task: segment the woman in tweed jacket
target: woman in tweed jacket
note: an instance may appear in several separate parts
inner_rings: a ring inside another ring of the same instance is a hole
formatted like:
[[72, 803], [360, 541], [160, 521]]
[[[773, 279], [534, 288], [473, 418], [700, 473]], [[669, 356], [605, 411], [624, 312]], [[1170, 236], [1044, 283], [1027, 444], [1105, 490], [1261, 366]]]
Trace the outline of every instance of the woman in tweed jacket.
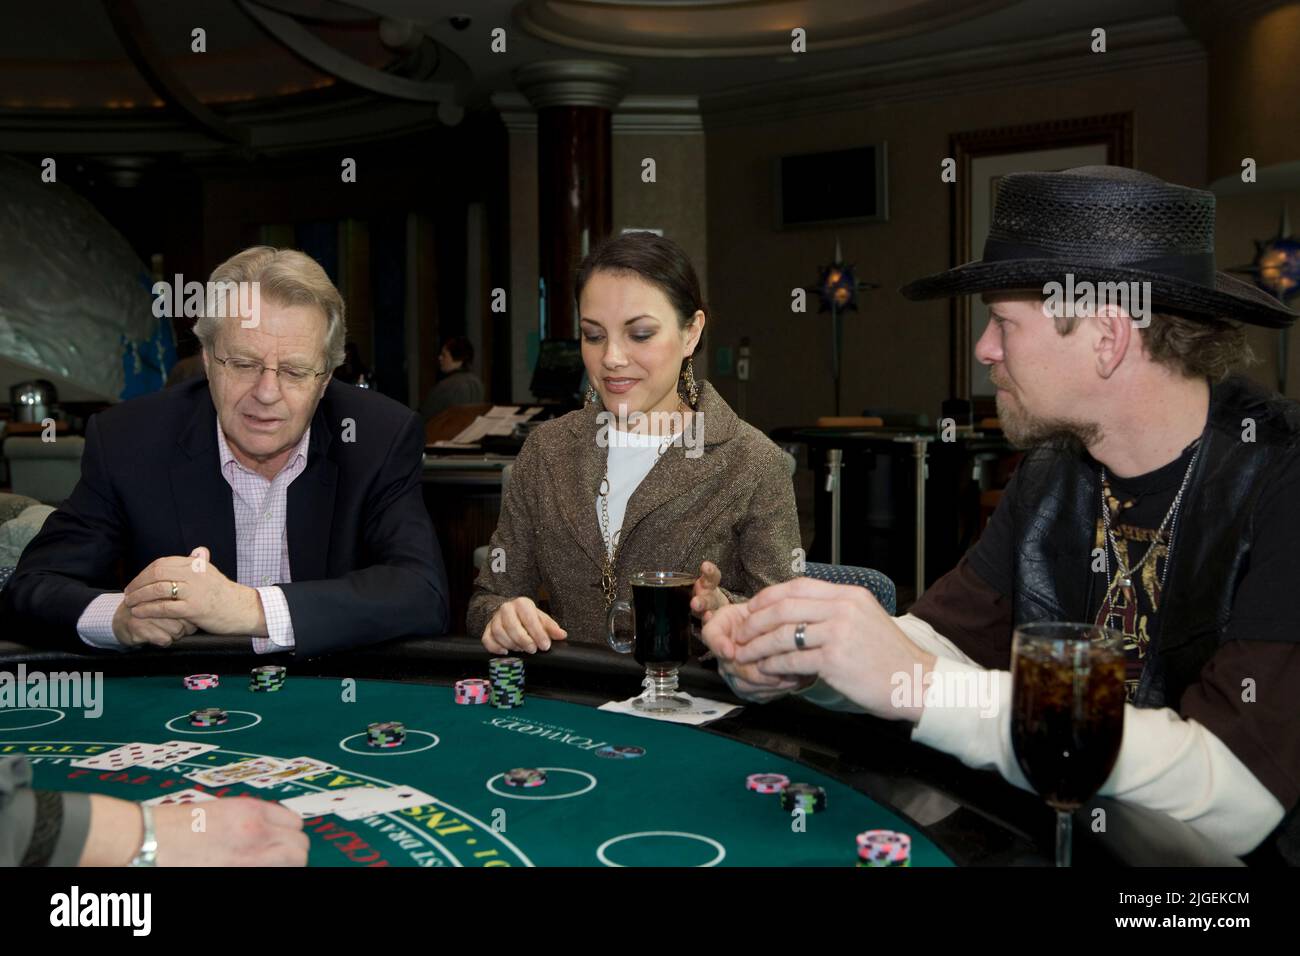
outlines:
[[[695, 380], [691, 358], [701, 339], [706, 317], [696, 274], [679, 245], [649, 233], [629, 233], [606, 241], [585, 259], [576, 278], [584, 362], [590, 383], [587, 406], [535, 428], [518, 455], [484, 570], [480, 571], [467, 612], [468, 629], [493, 653], [546, 651], [556, 639], [605, 644], [608, 600], [630, 598], [629, 575], [642, 570], [698, 571], [691, 607], [701, 617], [800, 573], [799, 529], [791, 479], [782, 451], [758, 430], [740, 420], [712, 386]], [[545, 596], [549, 613], [536, 604]]]

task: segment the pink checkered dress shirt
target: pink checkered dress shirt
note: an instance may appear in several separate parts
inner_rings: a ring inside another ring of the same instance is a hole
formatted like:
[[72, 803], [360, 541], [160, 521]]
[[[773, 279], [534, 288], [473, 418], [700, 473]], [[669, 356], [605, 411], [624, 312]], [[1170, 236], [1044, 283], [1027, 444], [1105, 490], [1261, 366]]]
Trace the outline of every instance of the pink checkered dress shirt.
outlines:
[[[286, 525], [288, 487], [305, 469], [310, 432], [308, 428], [287, 463], [275, 477], [269, 480], [237, 462], [218, 424], [217, 435], [222, 475], [232, 488], [236, 538], [237, 582], [256, 589], [262, 602], [269, 637], [252, 636], [253, 651], [260, 654], [294, 648], [294, 633], [286, 598], [278, 584], [291, 582]], [[78, 621], [77, 630], [83, 641], [95, 647], [122, 649], [112, 631], [112, 618], [124, 597], [120, 592], [98, 596], [90, 603]]]

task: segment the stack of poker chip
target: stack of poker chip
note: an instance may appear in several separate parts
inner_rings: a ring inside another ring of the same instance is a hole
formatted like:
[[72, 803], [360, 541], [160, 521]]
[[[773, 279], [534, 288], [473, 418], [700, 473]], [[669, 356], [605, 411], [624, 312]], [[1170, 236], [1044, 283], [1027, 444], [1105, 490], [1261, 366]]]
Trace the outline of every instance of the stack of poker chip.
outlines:
[[781, 806], [788, 812], [801, 811], [806, 814], [824, 811], [826, 807], [826, 797], [825, 790], [819, 786], [803, 783], [792, 783], [786, 785], [780, 792]]
[[189, 721], [192, 726], [199, 727], [209, 727], [227, 723], [228, 718], [226, 711], [220, 708], [210, 707], [193, 710], [189, 716]]
[[905, 833], [887, 830], [869, 830], [857, 835], [858, 867], [910, 867], [910, 836]]
[[542, 770], [533, 768], [516, 768], [504, 773], [504, 781], [508, 786], [530, 788], [541, 786], [546, 783], [547, 779], [546, 773]]
[[493, 658], [489, 664], [489, 675], [491, 687], [490, 698], [492, 706], [500, 708], [512, 708], [521, 706], [524, 702], [524, 665], [521, 659], [514, 657]]
[[284, 685], [287, 672], [285, 667], [278, 665], [263, 665], [252, 669], [250, 679], [250, 690], [256, 692], [272, 692], [279, 691]]
[[367, 742], [369, 746], [378, 748], [389, 749], [401, 746], [404, 742], [406, 735], [404, 724], [400, 722], [389, 721], [369, 724], [367, 728]]
[[790, 783], [790, 778], [783, 774], [763, 773], [757, 773], [748, 775], [746, 782], [748, 790], [763, 794], [781, 793]]
[[183, 681], [186, 689], [193, 690], [202, 690], [215, 688], [219, 686], [219, 677], [215, 674], [196, 674], [184, 677]]
[[488, 703], [490, 696], [490, 681], [482, 679], [463, 679], [457, 681], [455, 685], [455, 703], [461, 705], [476, 705]]

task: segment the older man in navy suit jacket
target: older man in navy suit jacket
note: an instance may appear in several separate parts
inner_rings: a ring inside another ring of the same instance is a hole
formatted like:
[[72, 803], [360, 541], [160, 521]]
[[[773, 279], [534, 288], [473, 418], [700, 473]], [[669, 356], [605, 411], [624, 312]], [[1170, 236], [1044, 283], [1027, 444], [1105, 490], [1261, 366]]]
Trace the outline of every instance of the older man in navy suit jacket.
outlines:
[[401, 636], [442, 634], [449, 618], [443, 560], [419, 489], [424, 438], [421, 420], [411, 410], [377, 393], [331, 381], [331, 370], [342, 363], [345, 330], [342, 298], [318, 264], [300, 252], [255, 246], [231, 258], [212, 274], [206, 313], [196, 325], [208, 381], [196, 380], [110, 409], [89, 420], [80, 483], [26, 549], [3, 595], [8, 612], [25, 625], [14, 636], [27, 642], [120, 649], [143, 644], [166, 647], [196, 632], [249, 636], [257, 653], [291, 650], [308, 656]]

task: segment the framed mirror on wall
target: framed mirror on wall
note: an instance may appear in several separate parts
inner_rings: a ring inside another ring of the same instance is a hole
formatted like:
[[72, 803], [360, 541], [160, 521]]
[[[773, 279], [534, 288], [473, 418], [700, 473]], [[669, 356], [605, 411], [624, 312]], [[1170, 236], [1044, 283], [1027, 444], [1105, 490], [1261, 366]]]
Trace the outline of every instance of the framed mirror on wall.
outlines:
[[[1121, 113], [957, 133], [950, 136], [950, 155], [955, 158], [957, 179], [953, 193], [952, 220], [952, 264], [958, 265], [980, 257], [988, 231], [998, 181], [1008, 173], [1026, 171], [1055, 171], [1085, 165], [1102, 164], [1132, 166], [1132, 113]], [[951, 300], [950, 396], [971, 402], [974, 421], [996, 415], [993, 389], [986, 368], [977, 361], [972, 349], [988, 322], [988, 311], [979, 296], [963, 296]]]

